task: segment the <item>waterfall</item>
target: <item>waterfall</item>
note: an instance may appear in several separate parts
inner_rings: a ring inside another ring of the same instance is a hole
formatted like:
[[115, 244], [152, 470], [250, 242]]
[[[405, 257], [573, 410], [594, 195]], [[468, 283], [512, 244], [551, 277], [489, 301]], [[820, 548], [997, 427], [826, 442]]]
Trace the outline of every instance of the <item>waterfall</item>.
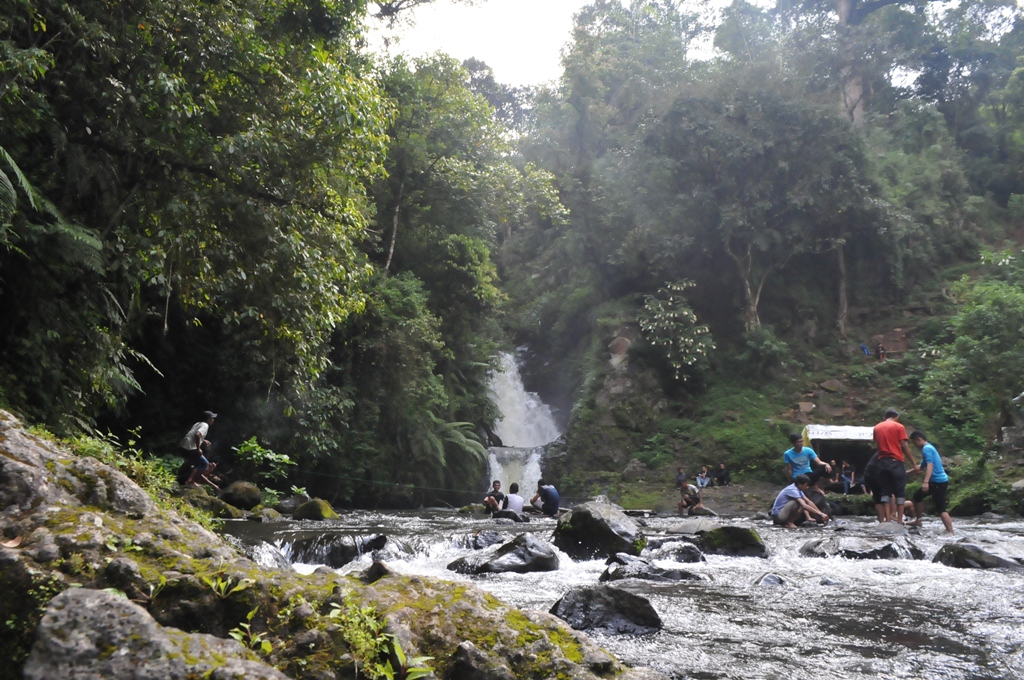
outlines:
[[490, 374], [489, 396], [498, 408], [501, 416], [494, 426], [494, 431], [506, 446], [489, 448], [490, 480], [500, 480], [506, 493], [510, 484], [514, 482], [520, 485], [520, 495], [528, 499], [532, 496], [541, 477], [541, 461], [544, 451], [543, 446], [558, 438], [561, 434], [549, 407], [543, 403], [537, 394], [526, 391], [514, 355], [502, 352], [499, 356], [499, 368]]

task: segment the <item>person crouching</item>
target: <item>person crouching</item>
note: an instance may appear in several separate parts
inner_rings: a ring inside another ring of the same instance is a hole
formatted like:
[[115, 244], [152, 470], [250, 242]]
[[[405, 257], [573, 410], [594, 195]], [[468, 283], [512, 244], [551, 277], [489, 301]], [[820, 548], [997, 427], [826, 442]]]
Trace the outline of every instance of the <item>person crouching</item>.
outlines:
[[829, 516], [821, 511], [807, 499], [805, 493], [810, 488], [811, 480], [807, 475], [799, 474], [794, 478], [794, 483], [784, 488], [778, 495], [774, 503], [770, 514], [775, 525], [787, 528], [794, 528], [804, 521], [809, 521], [813, 519], [823, 525], [827, 525]]

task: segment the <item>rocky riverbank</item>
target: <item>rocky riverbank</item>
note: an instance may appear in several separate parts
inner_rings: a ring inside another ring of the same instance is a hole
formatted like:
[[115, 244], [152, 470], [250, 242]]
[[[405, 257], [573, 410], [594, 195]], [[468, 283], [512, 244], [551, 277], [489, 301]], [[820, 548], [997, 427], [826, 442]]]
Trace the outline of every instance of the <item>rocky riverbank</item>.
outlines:
[[430, 657], [428, 677], [517, 679], [551, 677], [585, 680], [606, 677], [653, 680], [664, 676], [645, 669], [630, 669], [551, 614], [514, 609], [472, 585], [428, 578], [396, 576], [380, 562], [359, 577], [343, 577], [326, 568], [304, 577], [287, 568], [265, 569], [246, 558], [216, 534], [164, 507], [120, 472], [89, 457], [79, 457], [24, 430], [12, 415], [0, 410], [0, 532], [0, 590], [1, 653], [9, 662], [0, 666], [0, 679], [65, 677], [114, 679], [134, 677], [289, 678], [313, 679], [375, 677], [374, 664], [413, 664], [414, 657]]

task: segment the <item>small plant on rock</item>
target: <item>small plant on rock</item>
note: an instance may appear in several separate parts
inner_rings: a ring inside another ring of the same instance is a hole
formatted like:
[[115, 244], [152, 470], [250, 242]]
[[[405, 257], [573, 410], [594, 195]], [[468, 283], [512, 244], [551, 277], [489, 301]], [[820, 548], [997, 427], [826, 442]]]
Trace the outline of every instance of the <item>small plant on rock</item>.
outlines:
[[266, 654], [270, 654], [273, 648], [272, 642], [264, 638], [264, 634], [252, 631], [252, 620], [258, 609], [258, 607], [248, 612], [245, 623], [240, 623], [239, 626], [229, 631], [229, 635], [236, 640], [250, 649], [259, 650]]
[[232, 586], [232, 579], [218, 574], [212, 578], [202, 577], [203, 582], [221, 599], [225, 599], [236, 592], [244, 590], [254, 583], [253, 579], [241, 579]]

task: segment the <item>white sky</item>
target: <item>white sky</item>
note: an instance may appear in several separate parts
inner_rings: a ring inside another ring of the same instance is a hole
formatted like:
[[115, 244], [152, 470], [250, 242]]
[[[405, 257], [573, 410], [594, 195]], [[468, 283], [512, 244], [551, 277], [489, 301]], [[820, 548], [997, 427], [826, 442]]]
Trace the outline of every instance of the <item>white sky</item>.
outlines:
[[[442, 51], [461, 61], [473, 56], [487, 63], [493, 69], [497, 81], [512, 85], [536, 85], [555, 81], [561, 74], [560, 55], [571, 34], [573, 15], [591, 0], [482, 0], [473, 7], [445, 0], [435, 2], [409, 11], [413, 21], [389, 30], [377, 20], [371, 20], [368, 33], [371, 46], [374, 50], [420, 56]], [[385, 49], [385, 38], [393, 42]]]

